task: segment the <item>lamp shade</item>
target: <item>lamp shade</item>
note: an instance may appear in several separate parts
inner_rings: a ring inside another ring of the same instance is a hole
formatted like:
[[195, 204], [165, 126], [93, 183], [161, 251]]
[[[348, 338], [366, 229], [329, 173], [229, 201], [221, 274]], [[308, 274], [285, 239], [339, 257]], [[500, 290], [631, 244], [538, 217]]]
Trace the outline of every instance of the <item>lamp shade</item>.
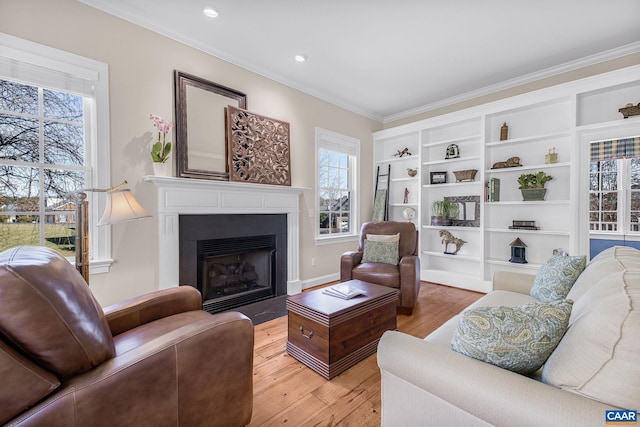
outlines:
[[124, 190], [119, 190], [107, 192], [106, 206], [103, 215], [98, 224], [98, 226], [118, 223], [130, 220], [143, 218], [151, 216], [137, 201], [129, 189], [122, 189]]

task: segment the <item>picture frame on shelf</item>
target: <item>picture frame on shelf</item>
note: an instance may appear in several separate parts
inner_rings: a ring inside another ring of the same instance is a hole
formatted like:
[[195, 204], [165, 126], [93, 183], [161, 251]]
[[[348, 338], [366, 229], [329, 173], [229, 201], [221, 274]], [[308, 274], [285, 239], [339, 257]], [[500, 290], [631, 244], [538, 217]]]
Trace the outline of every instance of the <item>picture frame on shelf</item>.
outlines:
[[447, 183], [447, 173], [446, 171], [444, 172], [430, 172], [430, 184], [440, 184]]
[[459, 205], [459, 214], [458, 218], [452, 218], [452, 226], [467, 227], [480, 227], [480, 196], [445, 196], [444, 199], [448, 201]]

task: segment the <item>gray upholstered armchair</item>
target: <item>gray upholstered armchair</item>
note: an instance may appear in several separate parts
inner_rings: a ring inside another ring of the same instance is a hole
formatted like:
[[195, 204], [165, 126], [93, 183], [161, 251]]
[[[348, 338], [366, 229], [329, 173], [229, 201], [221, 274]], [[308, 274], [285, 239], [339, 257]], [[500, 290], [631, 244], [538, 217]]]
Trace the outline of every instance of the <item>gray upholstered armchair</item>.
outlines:
[[[400, 292], [398, 303], [398, 313], [411, 315], [416, 302], [420, 286], [420, 261], [418, 255], [418, 232], [413, 224], [409, 222], [400, 222], [386, 221], [384, 222], [368, 222], [363, 224], [361, 230], [358, 250], [344, 253], [341, 258], [340, 278], [342, 282], [354, 279], [362, 280], [370, 283], [397, 288]], [[398, 265], [376, 262], [362, 262], [365, 242], [367, 234], [384, 235], [392, 235], [400, 233], [398, 249]]]

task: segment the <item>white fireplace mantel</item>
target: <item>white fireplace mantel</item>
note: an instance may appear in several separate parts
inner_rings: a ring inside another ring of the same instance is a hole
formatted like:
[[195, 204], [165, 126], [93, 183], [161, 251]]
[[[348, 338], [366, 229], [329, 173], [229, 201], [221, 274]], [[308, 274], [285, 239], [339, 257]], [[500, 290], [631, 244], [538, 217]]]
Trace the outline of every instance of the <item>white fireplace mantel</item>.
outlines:
[[144, 180], [155, 185], [157, 190], [159, 289], [179, 286], [179, 215], [198, 214], [287, 214], [287, 291], [290, 296], [301, 292], [301, 284], [299, 276], [299, 195], [308, 188], [244, 183], [155, 176], [145, 176]]

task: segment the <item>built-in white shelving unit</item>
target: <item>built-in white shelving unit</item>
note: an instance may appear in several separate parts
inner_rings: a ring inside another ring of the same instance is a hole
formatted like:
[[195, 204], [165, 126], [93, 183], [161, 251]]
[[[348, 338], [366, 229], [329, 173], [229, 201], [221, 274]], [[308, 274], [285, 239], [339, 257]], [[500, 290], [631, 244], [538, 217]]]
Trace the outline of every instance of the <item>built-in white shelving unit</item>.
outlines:
[[[414, 221], [420, 233], [421, 279], [481, 291], [490, 291], [492, 275], [499, 270], [535, 272], [549, 257], [554, 249], [560, 247], [573, 254], [588, 254], [588, 180], [589, 138], [614, 135], [627, 137], [640, 134], [640, 117], [623, 118], [617, 110], [627, 104], [640, 102], [640, 65], [448, 114], [388, 129], [374, 133], [374, 166], [391, 167], [390, 198], [390, 220], [403, 221], [402, 208], [411, 207], [417, 211]], [[479, 207], [467, 201], [467, 216], [463, 226], [431, 226], [431, 204], [445, 197], [458, 197], [462, 200], [479, 200]], [[544, 202], [523, 201], [517, 181], [520, 174], [544, 171], [554, 178], [546, 184], [547, 191]], [[466, 242], [456, 255], [445, 254], [440, 230], [447, 230]], [[526, 245], [527, 264], [509, 263], [511, 249], [509, 244], [519, 237]], [[500, 180], [499, 201], [487, 201], [485, 186], [492, 178]], [[476, 170], [475, 179], [469, 182], [456, 182], [454, 171]], [[539, 230], [510, 229], [514, 220], [535, 222]], [[494, 164], [518, 157], [521, 167], [493, 168]], [[500, 141], [500, 132], [504, 122], [509, 127], [508, 138]], [[556, 163], [547, 163], [545, 156], [552, 149], [557, 155]], [[392, 156], [406, 147], [412, 155], [399, 158]], [[448, 158], [447, 151], [454, 144], [459, 157]], [[406, 168], [418, 168], [418, 175], [413, 178], [408, 177]], [[403, 203], [405, 187], [409, 192], [408, 203]], [[432, 181], [433, 172], [439, 180]], [[477, 210], [479, 218], [473, 218]]]

